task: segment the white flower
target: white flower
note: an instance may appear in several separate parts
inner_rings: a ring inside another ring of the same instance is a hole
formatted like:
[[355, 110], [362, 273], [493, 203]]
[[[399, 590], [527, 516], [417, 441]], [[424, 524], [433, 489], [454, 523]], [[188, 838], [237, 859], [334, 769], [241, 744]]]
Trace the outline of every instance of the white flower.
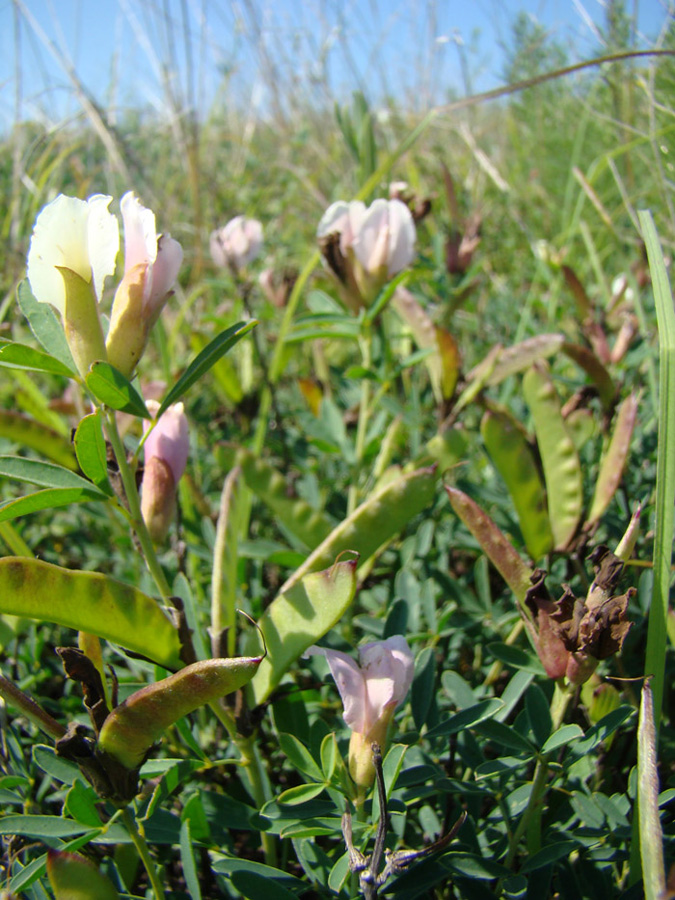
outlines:
[[32, 292], [38, 301], [52, 304], [64, 317], [66, 301], [66, 289], [60, 268], [68, 269], [93, 286], [96, 298], [100, 300], [106, 278], [113, 274], [119, 246], [119, 228], [116, 218], [107, 210], [112, 198], [98, 193], [85, 201], [61, 194], [40, 211], [35, 224], [28, 255], [27, 272]]

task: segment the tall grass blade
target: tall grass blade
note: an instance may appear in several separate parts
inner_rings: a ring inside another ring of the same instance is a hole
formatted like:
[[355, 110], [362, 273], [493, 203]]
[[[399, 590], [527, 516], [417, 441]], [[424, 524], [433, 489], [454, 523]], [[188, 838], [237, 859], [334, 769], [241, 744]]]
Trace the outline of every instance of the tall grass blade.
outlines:
[[656, 229], [650, 212], [642, 210], [638, 214], [647, 251], [655, 300], [659, 339], [660, 374], [659, 379], [659, 418], [656, 489], [656, 521], [653, 560], [654, 584], [649, 618], [645, 665], [645, 674], [653, 674], [654, 722], [657, 736], [661, 713], [664, 688], [668, 606], [673, 540], [673, 507], [675, 500], [675, 308]]

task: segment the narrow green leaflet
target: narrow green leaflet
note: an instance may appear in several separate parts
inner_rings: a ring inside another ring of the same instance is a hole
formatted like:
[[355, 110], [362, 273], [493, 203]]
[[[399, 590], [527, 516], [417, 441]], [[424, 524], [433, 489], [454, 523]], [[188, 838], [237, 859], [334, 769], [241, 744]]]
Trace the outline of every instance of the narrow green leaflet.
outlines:
[[37, 451], [55, 462], [72, 470], [76, 470], [78, 466], [73, 447], [67, 438], [50, 428], [34, 419], [22, 414], [0, 409], [0, 437], [6, 438], [20, 445]]
[[85, 380], [87, 387], [97, 400], [112, 409], [132, 414], [147, 419], [152, 418], [142, 398], [138, 392], [124, 375], [107, 362], [100, 361], [93, 363]]
[[523, 377], [523, 392], [531, 412], [543, 466], [548, 498], [548, 512], [556, 550], [564, 550], [575, 534], [583, 511], [582, 473], [580, 460], [572, 440], [567, 431], [560, 410], [560, 402], [551, 378], [543, 368], [535, 366], [528, 370]]
[[[490, 368], [484, 382], [488, 386], [498, 385], [508, 377], [529, 368], [533, 363], [552, 356], [558, 352], [564, 343], [564, 336], [559, 333], [546, 333], [531, 337], [519, 343], [507, 348], [500, 348], [497, 359]], [[496, 348], [492, 349], [486, 359], [467, 374], [467, 381], [471, 381], [481, 373], [484, 365], [491, 357]]]
[[180, 850], [184, 876], [191, 900], [202, 900], [202, 896], [194, 854], [193, 841], [191, 833], [191, 826], [189, 820], [185, 820], [181, 823], [180, 838]]
[[22, 497], [17, 499], [8, 501], [0, 505], [0, 522], [6, 522], [23, 515], [46, 509], [68, 506], [72, 503], [96, 501], [107, 497], [92, 485], [87, 488], [48, 488]]
[[42, 561], [15, 557], [0, 558], [0, 612], [54, 623], [93, 634], [119, 644], [168, 668], [177, 668], [181, 666], [179, 637], [174, 625], [153, 598], [130, 586], [98, 573], [68, 570]]
[[521, 430], [508, 414], [488, 410], [481, 421], [481, 434], [489, 454], [506, 485], [515, 507], [520, 527], [529, 553], [535, 561], [553, 549], [553, 538], [548, 513], [544, 486], [539, 474], [533, 452]]
[[88, 481], [70, 470], [54, 464], [17, 456], [0, 456], [0, 476], [45, 487], [62, 488], [74, 488], [95, 490], [92, 484]]
[[81, 419], [74, 436], [74, 442], [77, 458], [82, 471], [100, 490], [109, 495], [113, 494], [107, 474], [107, 465], [106, 446], [102, 428], [102, 422], [100, 410]]
[[504, 705], [501, 700], [494, 698], [483, 701], [473, 706], [463, 710], [450, 717], [427, 732], [426, 738], [445, 737], [462, 731], [493, 717]]
[[5, 366], [44, 372], [72, 377], [76, 374], [59, 360], [45, 352], [19, 343], [7, 342], [0, 345], [0, 366]]
[[309, 574], [282, 591], [269, 606], [257, 624], [264, 637], [269, 653], [262, 661], [257, 673], [250, 683], [250, 689], [255, 705], [265, 701], [293, 662], [306, 650], [326, 633], [338, 622], [353, 600], [356, 589], [356, 575], [358, 558], [336, 563], [326, 570]]
[[31, 292], [28, 280], [23, 280], [19, 285], [17, 291], [17, 301], [30, 326], [31, 330], [48, 354], [57, 359], [71, 372], [77, 372], [76, 367], [66, 340], [64, 331], [61, 321], [51, 305], [38, 302]]
[[239, 322], [222, 332], [199, 353], [163, 400], [157, 415], [157, 419], [172, 404], [177, 402], [187, 391], [194, 384], [223, 356], [257, 325], [257, 320], [253, 320], [247, 323]]

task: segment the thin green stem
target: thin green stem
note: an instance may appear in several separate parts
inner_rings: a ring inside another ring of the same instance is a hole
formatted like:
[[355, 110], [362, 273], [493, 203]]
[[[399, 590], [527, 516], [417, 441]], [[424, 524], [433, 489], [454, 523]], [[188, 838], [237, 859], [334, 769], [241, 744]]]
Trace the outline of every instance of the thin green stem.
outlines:
[[147, 566], [163, 599], [167, 602], [171, 595], [171, 591], [158, 559], [155, 548], [142, 516], [140, 501], [134, 474], [127, 461], [126, 452], [118, 430], [114, 411], [106, 409], [105, 414], [107, 435], [113, 449], [129, 507], [130, 521], [140, 543]]
[[[521, 839], [526, 832], [531, 833], [540, 826], [542, 807], [549, 774], [549, 765], [553, 752], [540, 756], [536, 764], [530, 795], [527, 806], [520, 819], [510, 839], [508, 853], [504, 864], [508, 869], [512, 866]], [[569, 703], [574, 693], [572, 686], [564, 686], [560, 682], [556, 682], [550, 709], [553, 733], [561, 726]]]
[[[349, 488], [347, 514], [351, 514], [358, 504], [359, 492], [358, 482], [365, 449], [367, 431], [370, 415], [370, 380], [365, 376], [361, 382], [361, 391], [355, 448], [355, 471]], [[371, 327], [364, 322], [360, 343], [363, 368], [369, 370], [371, 365], [372, 345]]]
[[10, 522], [0, 523], [0, 536], [4, 541], [15, 556], [33, 558], [34, 554], [18, 532]]
[[[267, 801], [271, 799], [271, 791], [256, 741], [256, 734], [245, 738], [241, 736], [235, 739], [235, 743], [241, 755], [241, 763], [248, 780], [251, 793], [257, 808], [261, 809]], [[265, 859], [268, 865], [276, 866], [277, 858], [277, 848], [274, 836], [262, 831], [260, 837]]]
[[66, 729], [54, 719], [31, 698], [5, 677], [0, 674], [0, 696], [4, 698], [6, 702], [17, 709], [45, 733], [57, 741], [65, 735]]
[[160, 875], [155, 863], [150, 854], [148, 845], [143, 834], [137, 825], [134, 815], [130, 812], [129, 808], [124, 808], [121, 813], [121, 817], [135, 847], [142, 861], [154, 892], [155, 900], [165, 900], [165, 895]]

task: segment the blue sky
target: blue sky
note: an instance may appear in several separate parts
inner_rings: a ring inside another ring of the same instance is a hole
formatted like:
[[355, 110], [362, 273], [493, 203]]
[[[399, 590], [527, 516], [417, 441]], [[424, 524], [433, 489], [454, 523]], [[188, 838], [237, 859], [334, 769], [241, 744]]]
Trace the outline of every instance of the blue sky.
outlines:
[[[178, 71], [170, 88], [183, 98], [189, 90], [201, 113], [233, 97], [243, 108], [267, 108], [302, 90], [317, 99], [347, 99], [352, 90], [361, 86], [375, 101], [386, 91], [420, 107], [447, 99], [448, 91], [465, 94], [467, 72], [472, 93], [499, 85], [504, 63], [503, 48], [516, 13], [522, 9], [542, 23], [566, 47], [571, 58], [586, 58], [601, 46], [595, 30], [605, 14], [601, 0], [389, 0], [189, 0], [168, 2], [172, 18], [168, 26], [156, 10], [164, 8], [157, 0], [0, 0], [0, 124], [4, 129], [14, 121], [19, 97], [21, 115], [56, 122], [77, 114], [81, 109], [63, 65], [70, 65], [90, 93], [106, 107], [121, 110], [142, 106], [166, 112], [168, 95], [162, 72]], [[638, 10], [638, 44], [655, 39], [666, 18], [665, 2], [658, 0], [627, 0], [629, 11]], [[193, 82], [188, 88], [186, 54], [192, 57]], [[60, 60], [50, 53], [49, 41], [57, 50]], [[181, 18], [181, 7], [188, 10], [187, 21]]]

